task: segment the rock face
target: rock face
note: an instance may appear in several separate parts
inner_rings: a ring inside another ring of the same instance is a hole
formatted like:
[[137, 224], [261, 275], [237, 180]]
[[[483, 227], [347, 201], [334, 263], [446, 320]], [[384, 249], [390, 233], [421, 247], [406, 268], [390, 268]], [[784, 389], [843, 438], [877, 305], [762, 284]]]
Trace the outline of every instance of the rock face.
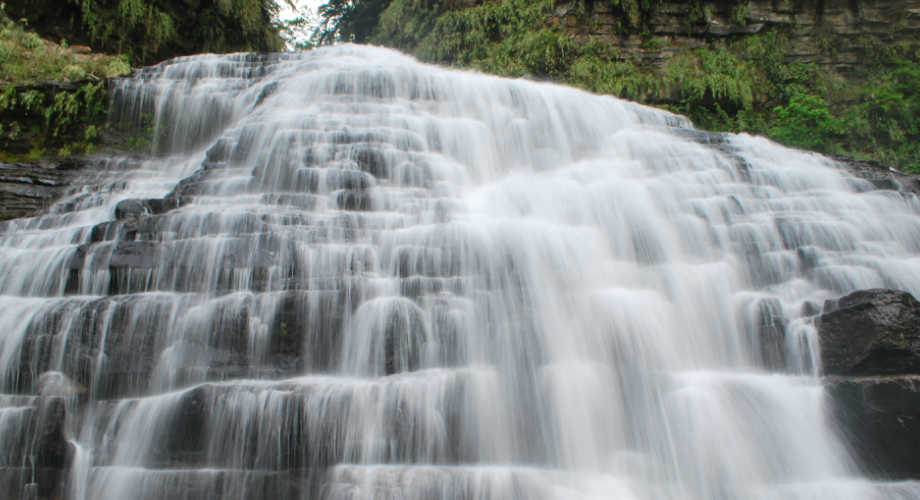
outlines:
[[819, 333], [824, 373], [830, 375], [892, 375], [920, 373], [920, 302], [906, 292], [880, 289], [873, 289], [853, 293], [837, 300], [825, 302]]
[[915, 458], [920, 445], [920, 302], [906, 292], [881, 289], [857, 291], [835, 301], [827, 301], [819, 321], [819, 334], [824, 373], [829, 376], [826, 381], [833, 416], [837, 421], [844, 438], [867, 471], [876, 476], [895, 479], [920, 478], [920, 463]]
[[833, 414], [842, 432], [844, 439], [850, 446], [855, 455], [861, 458], [863, 468], [873, 476], [895, 479], [920, 478], [920, 463], [917, 459], [917, 452], [920, 448], [920, 375], [902, 375], [896, 376], [853, 377], [832, 377], [827, 384], [827, 390], [832, 402]]
[[913, 0], [900, 1], [888, 0], [869, 2], [854, 0], [828, 0], [806, 1], [780, 0], [753, 0], [745, 2], [688, 2], [660, 1], [648, 16], [648, 33], [661, 40], [660, 44], [644, 44], [639, 33], [630, 33], [622, 29], [623, 17], [614, 2], [586, 1], [586, 16], [575, 16], [577, 1], [561, 5], [556, 12], [560, 23], [575, 34], [605, 37], [623, 53], [657, 64], [664, 64], [674, 56], [686, 51], [704, 47], [709, 40], [728, 40], [774, 27], [788, 30], [791, 44], [786, 55], [789, 61], [813, 62], [837, 71], [845, 75], [866, 61], [867, 52], [873, 48], [868, 46], [865, 37], [874, 37], [891, 42], [916, 39], [920, 31], [920, 2]]
[[67, 160], [9, 164], [0, 162], [0, 221], [29, 216], [46, 207], [63, 194], [74, 176], [74, 171], [81, 167], [81, 162], [71, 159]]
[[869, 160], [858, 159], [848, 156], [837, 155], [833, 158], [853, 175], [866, 180], [871, 184], [870, 189], [893, 190], [912, 193], [920, 196], [920, 176], [901, 172], [882, 164]]

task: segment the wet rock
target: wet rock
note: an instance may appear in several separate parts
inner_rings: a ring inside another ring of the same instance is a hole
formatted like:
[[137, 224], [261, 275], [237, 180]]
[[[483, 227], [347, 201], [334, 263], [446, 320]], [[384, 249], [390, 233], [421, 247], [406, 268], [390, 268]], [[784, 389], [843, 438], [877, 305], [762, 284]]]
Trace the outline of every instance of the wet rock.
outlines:
[[917, 452], [920, 448], [920, 375], [876, 377], [831, 377], [826, 385], [831, 404], [832, 415], [841, 430], [844, 439], [867, 472], [874, 476], [889, 479], [920, 478], [920, 463], [917, 459]]
[[15, 163], [17, 164], [0, 163], [0, 220], [6, 220], [33, 215], [45, 208], [64, 193], [69, 183], [73, 180], [75, 168], [73, 164], [76, 160], [64, 162], [51, 162]]
[[904, 173], [874, 161], [858, 159], [851, 157], [838, 155], [833, 158], [846, 170], [851, 174], [867, 182], [866, 184], [853, 186], [858, 190], [874, 189], [885, 190], [890, 190], [920, 194], [920, 176]]
[[916, 450], [920, 449], [920, 302], [906, 292], [882, 289], [873, 289], [856, 292], [836, 300], [826, 302], [817, 324], [824, 372], [828, 374], [826, 386], [830, 401], [831, 414], [836, 421], [844, 439], [867, 472], [877, 477], [891, 479], [920, 478], [920, 462], [916, 462]]
[[160, 246], [157, 242], [147, 241], [120, 241], [113, 251], [109, 261], [110, 268], [142, 268], [146, 269], [155, 267], [159, 261]]
[[762, 366], [773, 369], [781, 369], [786, 366], [785, 345], [785, 338], [787, 321], [783, 314], [781, 302], [774, 298], [758, 302], [759, 322], [757, 326], [759, 353]]
[[[329, 370], [335, 368], [336, 353], [340, 352], [342, 339], [336, 333], [342, 330], [346, 312], [347, 296], [343, 290], [333, 291], [292, 291], [284, 293], [278, 300], [269, 325], [268, 360], [271, 364], [284, 372], [293, 373], [300, 372], [306, 367], [321, 370]], [[304, 349], [309, 344], [310, 350]]]
[[853, 293], [834, 301], [827, 301], [824, 306], [824, 313], [820, 316], [818, 329], [823, 370], [826, 375], [875, 375], [920, 374], [920, 303], [911, 295], [905, 292], [882, 289], [873, 289]]
[[372, 209], [372, 201], [368, 192], [359, 192], [351, 190], [345, 190], [337, 194], [336, 199], [337, 207], [343, 210], [366, 211]]
[[198, 464], [203, 462], [207, 451], [207, 429], [209, 398], [207, 391], [208, 386], [202, 386], [185, 393], [164, 427], [163, 438], [152, 451], [153, 459], [170, 465], [181, 464]]
[[3, 498], [14, 499], [28, 499], [49, 500], [63, 498], [64, 482], [64, 475], [62, 470], [49, 468], [17, 467], [0, 467], [0, 490]]
[[64, 398], [45, 398], [39, 406], [35, 443], [33, 454], [36, 466], [54, 469], [63, 469], [68, 466], [72, 455], [72, 451], [65, 434], [66, 407]]
[[146, 199], [142, 200], [134, 199], [123, 200], [116, 205], [115, 212], [115, 217], [118, 219], [135, 218], [150, 215], [160, 214], [178, 207], [178, 201], [174, 198], [166, 198], [164, 199]]

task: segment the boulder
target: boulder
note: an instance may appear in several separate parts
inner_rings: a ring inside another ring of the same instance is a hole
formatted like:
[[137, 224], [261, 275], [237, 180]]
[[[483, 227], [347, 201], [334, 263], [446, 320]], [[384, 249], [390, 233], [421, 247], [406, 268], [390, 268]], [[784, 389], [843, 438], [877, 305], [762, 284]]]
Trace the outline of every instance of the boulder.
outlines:
[[178, 207], [178, 201], [174, 198], [166, 198], [162, 199], [127, 199], [118, 203], [115, 208], [115, 219], [121, 219], [134, 218], [157, 214], [161, 214]]
[[852, 293], [839, 299], [825, 302], [824, 311], [818, 321], [818, 330], [823, 372], [827, 375], [871, 376], [876, 375], [920, 374], [920, 302], [907, 292], [882, 289], [872, 289]]
[[920, 463], [915, 458], [920, 445], [920, 303], [908, 292], [883, 289], [871, 289], [852, 293], [839, 299], [825, 302], [824, 311], [818, 319], [818, 332], [830, 412], [844, 441], [865, 471], [875, 477], [887, 479], [920, 479]]
[[903, 375], [876, 377], [830, 377], [826, 382], [827, 393], [830, 398], [831, 415], [835, 421], [844, 441], [859, 460], [866, 472], [875, 477], [890, 479], [920, 479], [920, 462], [916, 459], [920, 444], [920, 375]]

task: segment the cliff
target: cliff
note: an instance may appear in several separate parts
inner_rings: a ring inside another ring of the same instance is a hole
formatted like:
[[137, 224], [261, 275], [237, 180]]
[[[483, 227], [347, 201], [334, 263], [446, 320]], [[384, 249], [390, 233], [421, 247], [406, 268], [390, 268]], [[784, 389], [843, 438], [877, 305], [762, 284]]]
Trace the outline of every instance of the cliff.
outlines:
[[749, 0], [745, 2], [690, 2], [664, 1], [649, 9], [641, 31], [624, 26], [624, 11], [613, 3], [598, 0], [586, 2], [582, 11], [577, 2], [562, 4], [555, 8], [553, 23], [558, 23], [575, 37], [596, 37], [615, 47], [625, 56], [664, 67], [673, 57], [692, 50], [709, 48], [716, 44], [726, 47], [732, 42], [754, 34], [780, 29], [788, 39], [783, 56], [785, 62], [814, 63], [840, 77], [863, 79], [873, 60], [867, 59], [887, 45], [905, 42], [912, 43], [920, 39], [920, 0], [904, 0], [860, 1], [856, 0]]

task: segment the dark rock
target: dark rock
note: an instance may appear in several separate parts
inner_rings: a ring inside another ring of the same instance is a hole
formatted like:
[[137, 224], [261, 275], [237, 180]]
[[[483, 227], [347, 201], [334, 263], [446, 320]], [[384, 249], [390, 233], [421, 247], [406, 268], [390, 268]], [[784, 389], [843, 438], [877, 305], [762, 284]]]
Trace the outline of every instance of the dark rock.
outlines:
[[827, 375], [875, 375], [920, 374], [920, 303], [911, 295], [905, 292], [882, 289], [873, 289], [853, 293], [834, 301], [826, 301], [823, 312], [818, 321], [818, 329], [823, 370]]
[[350, 190], [345, 190], [338, 193], [336, 197], [337, 207], [343, 210], [349, 210], [364, 211], [372, 209], [372, 201], [369, 193]]
[[72, 451], [65, 434], [65, 424], [66, 414], [65, 399], [55, 397], [53, 398], [45, 398], [39, 406], [34, 454], [36, 466], [54, 469], [63, 469], [69, 465]]
[[197, 464], [202, 462], [207, 451], [206, 444], [209, 398], [205, 385], [185, 393], [162, 429], [162, 438], [158, 443], [153, 453], [154, 460], [173, 465], [177, 463], [190, 464]]
[[146, 241], [119, 241], [112, 253], [109, 262], [110, 268], [119, 268], [123, 267], [132, 268], [153, 268], [158, 264], [159, 260], [160, 245], [156, 242]]
[[[847, 156], [839, 155], [832, 157], [838, 162], [851, 174], [868, 182], [872, 189], [889, 190], [920, 194], [920, 176], [908, 174], [899, 171], [874, 161], [858, 159]], [[862, 187], [856, 186], [857, 190]]]
[[831, 377], [826, 385], [831, 401], [831, 414], [841, 430], [843, 439], [868, 473], [876, 477], [891, 479], [920, 478], [920, 463], [917, 459], [917, 452], [920, 448], [920, 374], [889, 377]]
[[835, 301], [826, 301], [824, 311], [818, 320], [818, 331], [824, 372], [831, 375], [826, 380], [832, 416], [836, 421], [844, 439], [867, 472], [877, 477], [889, 479], [920, 478], [920, 463], [916, 459], [916, 452], [920, 447], [920, 302], [906, 292], [881, 289], [871, 289], [852, 293]]
[[760, 361], [762, 366], [773, 369], [781, 369], [786, 366], [785, 345], [786, 326], [788, 322], [783, 314], [781, 303], [776, 298], [759, 301], [758, 308], [759, 323], [757, 330]]
[[2, 498], [14, 499], [27, 498], [35, 498], [41, 500], [49, 500], [63, 498], [64, 481], [62, 480], [66, 477], [63, 470], [50, 468], [18, 467], [0, 467], [0, 491], [2, 491]]
[[[330, 370], [335, 368], [336, 355], [341, 349], [341, 336], [332, 333], [341, 331], [346, 313], [347, 296], [341, 289], [331, 291], [294, 291], [286, 292], [278, 298], [269, 328], [268, 354], [271, 365], [289, 373], [302, 372], [306, 366], [313, 370]], [[304, 349], [309, 344], [310, 350]]]
[[141, 200], [128, 199], [130, 200], [125, 200], [118, 203], [115, 208], [115, 217], [118, 219], [122, 219], [132, 217], [138, 217], [150, 214], [149, 210], [144, 205]]
[[115, 218], [119, 219], [134, 218], [150, 215], [161, 214], [167, 211], [178, 207], [178, 201], [174, 198], [168, 198], [164, 199], [148, 199], [144, 200], [130, 199], [121, 201], [116, 205], [115, 212]]
[[33, 215], [51, 205], [52, 202], [62, 195], [74, 176], [72, 171], [83, 167], [86, 163], [76, 159], [68, 159], [68, 161], [50, 162], [18, 163], [14, 164], [0, 163], [0, 220], [6, 220]]

